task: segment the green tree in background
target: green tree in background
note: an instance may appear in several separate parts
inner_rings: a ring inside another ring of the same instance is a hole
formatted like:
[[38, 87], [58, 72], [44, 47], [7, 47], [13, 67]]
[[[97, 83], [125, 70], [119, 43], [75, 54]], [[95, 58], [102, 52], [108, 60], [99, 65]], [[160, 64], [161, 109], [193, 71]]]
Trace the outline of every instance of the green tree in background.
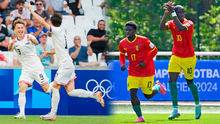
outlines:
[[[159, 31], [159, 25], [160, 21], [164, 13], [163, 4], [168, 0], [107, 0], [110, 5], [108, 16], [112, 17], [108, 21], [109, 29], [110, 33], [109, 37], [110, 45], [110, 51], [118, 51], [118, 45], [121, 40], [126, 37], [125, 34], [125, 23], [128, 21], [135, 21], [138, 25], [137, 34], [145, 36], [149, 38], [157, 47], [159, 51], [171, 51], [173, 44], [173, 39], [170, 31]], [[182, 5], [186, 10], [186, 18], [193, 21], [195, 25], [194, 26], [193, 44], [196, 52], [197, 50], [197, 32], [196, 25], [197, 27], [196, 18], [196, 4], [200, 2], [200, 18], [201, 22], [200, 23], [201, 47], [201, 51], [216, 51], [220, 50], [220, 46], [216, 44], [218, 44], [220, 38], [219, 31], [219, 16], [220, 16], [218, 4], [215, 0], [174, 0], [171, 2], [175, 2], [175, 5]], [[165, 56], [162, 56], [158, 59], [169, 59]], [[172, 19], [170, 14], [168, 19]]]

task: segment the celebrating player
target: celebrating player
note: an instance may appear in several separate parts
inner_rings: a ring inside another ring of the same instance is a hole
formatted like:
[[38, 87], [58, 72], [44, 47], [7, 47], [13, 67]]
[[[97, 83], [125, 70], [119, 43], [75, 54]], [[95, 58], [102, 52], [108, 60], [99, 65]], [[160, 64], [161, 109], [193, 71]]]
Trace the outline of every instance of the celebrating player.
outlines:
[[[165, 2], [164, 7], [166, 10], [160, 23], [160, 30], [171, 30], [174, 41], [171, 60], [170, 60], [168, 69], [169, 75], [169, 81], [170, 91], [173, 107], [173, 111], [169, 117], [167, 118], [169, 119], [173, 119], [180, 116], [180, 113], [178, 113], [178, 99], [177, 97], [178, 91], [176, 83], [178, 76], [181, 72], [182, 69], [184, 72], [188, 87], [190, 88], [195, 101], [195, 118], [198, 119], [201, 117], [201, 107], [198, 93], [198, 89], [196, 85], [193, 80], [194, 75], [194, 71], [196, 63], [196, 58], [192, 42], [193, 29], [193, 25], [194, 25], [192, 21], [185, 19], [185, 9], [180, 5], [175, 6], [175, 7], [171, 4], [166, 3]], [[171, 13], [173, 18], [173, 20], [166, 22], [167, 17], [169, 13]]]
[[125, 26], [126, 33], [127, 37], [120, 41], [119, 46], [120, 55], [119, 58], [121, 66], [121, 70], [123, 71], [126, 69], [125, 60], [125, 54], [126, 52], [129, 60], [129, 65], [128, 69], [129, 75], [127, 79], [127, 88], [129, 92], [130, 90], [131, 101], [133, 108], [133, 109], [138, 117], [138, 118], [135, 122], [145, 122], [144, 118], [142, 114], [140, 106], [140, 102], [137, 96], [137, 92], [140, 86], [141, 88], [143, 93], [145, 97], [145, 98], [150, 99], [154, 96], [160, 91], [162, 94], [166, 94], [166, 90], [164, 86], [158, 81], [157, 81], [155, 86], [153, 88], [155, 70], [153, 58], [157, 53], [158, 51], [155, 45], [146, 37], [141, 36], [134, 34], [136, 33], [137, 25], [136, 23], [132, 21], [128, 21]]
[[[50, 20], [51, 20], [50, 24], [49, 24], [41, 17], [33, 11], [29, 2], [26, 6], [27, 9], [31, 12], [33, 16], [39, 23], [46, 28], [52, 33], [52, 40], [55, 50], [51, 52], [47, 52], [47, 55], [55, 54], [55, 51], [56, 51], [57, 58], [59, 65], [59, 69], [58, 69], [52, 89], [52, 98], [51, 103], [52, 101], [51, 107], [52, 105], [51, 111], [48, 115], [40, 116], [41, 119], [46, 120], [56, 120], [56, 115], [59, 102], [60, 98], [59, 93], [59, 91], [63, 84], [69, 96], [86, 98], [88, 97], [96, 99], [104, 108], [104, 100], [103, 100], [101, 92], [99, 91], [95, 93], [81, 89], [75, 89], [75, 85], [74, 81], [75, 77], [75, 68], [71, 59], [68, 53], [67, 42], [65, 33], [64, 33], [60, 27], [60, 26], [62, 22], [62, 15], [58, 13], [56, 13], [52, 16]], [[58, 94], [59, 95], [54, 95], [54, 94]]]
[[38, 42], [34, 36], [30, 34], [24, 34], [25, 32], [25, 23], [24, 21], [19, 19], [20, 20], [16, 20], [13, 25], [14, 25], [17, 38], [12, 41], [9, 45], [8, 49], [9, 51], [13, 49], [17, 52], [19, 59], [22, 65], [22, 73], [19, 80], [19, 96], [18, 101], [20, 109], [20, 113], [17, 115], [13, 117], [16, 119], [25, 119], [25, 111], [26, 98], [25, 93], [28, 87], [32, 86], [33, 81], [36, 80], [41, 86], [45, 92], [49, 93], [51, 92], [52, 82], [50, 86], [48, 83], [49, 80], [44, 71], [44, 68], [39, 58], [36, 53], [36, 50], [35, 45], [38, 45]]

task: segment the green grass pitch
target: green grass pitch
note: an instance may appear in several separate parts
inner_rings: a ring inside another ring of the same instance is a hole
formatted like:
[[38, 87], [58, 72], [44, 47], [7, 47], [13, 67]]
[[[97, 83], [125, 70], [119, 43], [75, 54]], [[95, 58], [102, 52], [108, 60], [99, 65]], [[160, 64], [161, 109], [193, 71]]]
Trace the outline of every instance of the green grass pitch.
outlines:
[[55, 121], [49, 121], [41, 120], [39, 116], [40, 115], [26, 115], [26, 119], [13, 119], [14, 115], [0, 115], [0, 124], [113, 124], [113, 123], [110, 118], [112, 117], [108, 116], [57, 116], [57, 120]]
[[[180, 118], [172, 119], [174, 120], [169, 120], [167, 119], [170, 114], [152, 114], [148, 113], [150, 114], [143, 114], [143, 115], [145, 119], [145, 123], [150, 124], [220, 124], [220, 114], [210, 114], [206, 113], [202, 114], [201, 118], [197, 120], [196, 121], [195, 116], [194, 114], [190, 114], [186, 113], [181, 114]], [[138, 117], [134, 114], [116, 114], [112, 116], [113, 124], [125, 124], [134, 123], [133, 120], [134, 122], [137, 118]]]
[[[133, 123], [133, 121], [137, 119], [136, 115], [131, 113], [129, 114], [116, 114], [108, 116], [57, 116], [57, 120], [55, 121], [45, 121], [40, 119], [38, 115], [26, 115], [26, 119], [14, 119], [13, 116], [15, 115], [1, 115], [0, 118], [0, 124], [126, 124]], [[155, 114], [150, 113], [146, 114], [143, 114], [143, 115], [145, 119], [146, 123], [151, 124], [220, 124], [220, 114], [214, 114], [206, 113], [202, 114], [201, 118], [197, 120], [196, 121], [195, 116], [194, 114], [182, 113], [180, 118], [177, 118], [173, 120], [168, 120], [167, 117], [171, 114]]]

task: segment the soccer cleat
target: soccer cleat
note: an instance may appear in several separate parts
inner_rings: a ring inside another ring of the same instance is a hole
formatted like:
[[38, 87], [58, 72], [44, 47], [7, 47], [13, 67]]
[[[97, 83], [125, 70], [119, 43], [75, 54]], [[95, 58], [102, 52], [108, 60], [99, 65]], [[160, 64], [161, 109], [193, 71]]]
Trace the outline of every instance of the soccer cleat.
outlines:
[[14, 119], [26, 119], [25, 115], [24, 115], [20, 113], [18, 113], [15, 117], [14, 115]]
[[159, 81], [158, 79], [156, 82], [156, 85], [160, 85], [160, 87], [159, 91], [164, 95], [166, 94], [166, 89]]
[[99, 90], [98, 92], [96, 92], [97, 97], [95, 97], [96, 101], [100, 103], [102, 106], [103, 107], [105, 107], [104, 99], [102, 98], [102, 94]]
[[54, 114], [50, 112], [51, 113], [49, 113], [45, 115], [41, 115], [40, 118], [43, 120], [47, 120], [56, 121], [57, 117], [56, 119], [56, 114]]
[[168, 118], [170, 120], [174, 119], [175, 118], [179, 118], [180, 117], [180, 113], [176, 113], [176, 115], [174, 111], [172, 113]]
[[200, 119], [201, 115], [201, 104], [197, 105], [195, 107], [195, 117], [196, 119]]
[[139, 118], [135, 121], [134, 122], [136, 123], [141, 122], [145, 122], [144, 118], [142, 117], [137, 117]]

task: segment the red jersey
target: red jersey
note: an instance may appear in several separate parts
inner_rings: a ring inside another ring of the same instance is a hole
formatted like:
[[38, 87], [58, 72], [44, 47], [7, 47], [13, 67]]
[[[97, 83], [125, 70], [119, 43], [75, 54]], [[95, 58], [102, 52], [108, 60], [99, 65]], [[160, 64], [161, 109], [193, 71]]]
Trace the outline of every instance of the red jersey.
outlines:
[[187, 30], [185, 31], [178, 31], [174, 22], [174, 20], [169, 21], [167, 22], [168, 26], [168, 29], [172, 31], [172, 34], [174, 41], [172, 52], [172, 54], [177, 56], [185, 58], [187, 57], [191, 57], [195, 55], [194, 50], [194, 48], [192, 42], [193, 29], [193, 25], [194, 25], [192, 21], [185, 19], [183, 20], [185, 21], [181, 23], [185, 26], [186, 26]]
[[149, 55], [150, 53], [156, 49], [155, 45], [147, 38], [142, 36], [136, 35], [136, 38], [132, 41], [130, 41], [126, 38], [120, 41], [119, 46], [119, 50], [121, 54], [123, 54], [127, 53], [127, 54], [129, 61], [128, 72], [130, 76], [145, 77], [151, 76], [155, 74], [155, 68], [154, 63], [152, 58], [148, 63], [144, 63], [146, 64], [144, 68], [138, 67], [137, 66], [140, 62], [144, 61]]

